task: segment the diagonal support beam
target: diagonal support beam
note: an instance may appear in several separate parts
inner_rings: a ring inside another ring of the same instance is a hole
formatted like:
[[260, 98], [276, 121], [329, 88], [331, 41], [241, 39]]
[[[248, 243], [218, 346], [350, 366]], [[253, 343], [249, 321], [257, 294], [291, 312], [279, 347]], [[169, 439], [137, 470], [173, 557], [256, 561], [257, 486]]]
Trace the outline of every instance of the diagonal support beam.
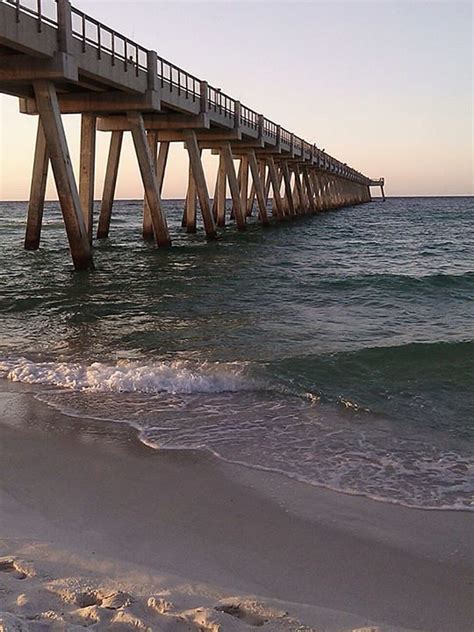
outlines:
[[[156, 164], [156, 175], [158, 183], [158, 188], [160, 196], [162, 192], [164, 179], [168, 156], [170, 143], [166, 141], [162, 141], [159, 146], [158, 157], [157, 156], [157, 132], [148, 130], [147, 134], [147, 138], [154, 161]], [[149, 205], [145, 195], [143, 214], [143, 238], [146, 240], [153, 240], [154, 238], [153, 225]]]
[[285, 201], [290, 215], [293, 216], [295, 215], [295, 209], [293, 199], [291, 184], [291, 179], [287, 161], [283, 161], [281, 166], [284, 184], [285, 192]]
[[308, 200], [309, 204], [310, 211], [314, 214], [317, 210], [314, 192], [310, 176], [308, 170], [308, 168], [303, 166], [302, 171], [303, 180], [306, 190], [306, 196]]
[[242, 154], [240, 161], [240, 167], [239, 171], [240, 177], [239, 179], [240, 191], [241, 208], [247, 217], [248, 192], [249, 172], [249, 166], [248, 157], [246, 154]]
[[216, 227], [210, 204], [209, 194], [204, 171], [201, 159], [201, 153], [198, 144], [195, 130], [187, 130], [183, 132], [185, 140], [193, 176], [197, 191], [206, 234], [209, 239], [213, 239], [217, 237]]
[[97, 239], [108, 238], [109, 234], [112, 210], [116, 186], [121, 151], [123, 139], [123, 131], [113, 131], [111, 138], [104, 185], [97, 234]]
[[235, 167], [230, 143], [227, 142], [222, 144], [221, 150], [230, 190], [232, 200], [235, 220], [239, 230], [246, 230], [245, 213], [245, 209], [242, 209], [239, 186], [235, 170]]
[[265, 193], [256, 158], [255, 151], [250, 151], [248, 155], [248, 159], [253, 181], [253, 187], [257, 199], [259, 210], [259, 215], [260, 221], [264, 224], [268, 224], [268, 218], [265, 199]]
[[188, 171], [188, 186], [182, 223], [182, 227], [187, 229], [187, 233], [196, 233], [197, 199], [197, 191], [192, 169], [191, 165], [190, 163]]
[[157, 245], [164, 247], [171, 245], [171, 242], [165, 215], [162, 207], [158, 183], [156, 175], [154, 161], [147, 141], [143, 118], [142, 114], [138, 112], [128, 112], [127, 117], [131, 127], [132, 136], [138, 161], [147, 200], [149, 206], [154, 234]]
[[32, 177], [28, 210], [25, 240], [25, 249], [30, 250], [37, 250], [40, 244], [40, 240], [45, 196], [49, 162], [49, 154], [40, 118], [38, 118], [38, 124], [35, 151]]
[[92, 253], [83, 217], [79, 196], [61, 116], [55, 87], [51, 82], [43, 81], [34, 81], [33, 86], [37, 105], [47, 145], [67, 235], [75, 270], [81, 270], [93, 267]]
[[274, 160], [271, 155], [267, 160], [269, 171], [269, 175], [272, 188], [273, 192], [273, 198], [276, 215], [279, 220], [284, 219], [283, 201], [280, 194], [280, 190], [281, 184], [277, 172]]
[[227, 181], [224, 160], [220, 151], [218, 172], [217, 176], [213, 210], [218, 227], [225, 227], [226, 198], [226, 187]]

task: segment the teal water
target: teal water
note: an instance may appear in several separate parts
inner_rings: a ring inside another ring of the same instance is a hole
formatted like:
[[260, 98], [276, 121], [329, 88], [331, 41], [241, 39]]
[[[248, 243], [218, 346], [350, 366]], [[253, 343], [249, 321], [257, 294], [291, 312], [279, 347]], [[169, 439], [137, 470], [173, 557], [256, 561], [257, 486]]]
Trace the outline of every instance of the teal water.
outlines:
[[174, 243], [170, 250], [160, 251], [140, 240], [141, 202], [127, 201], [116, 203], [110, 239], [95, 246], [95, 272], [73, 273], [57, 203], [47, 203], [41, 251], [34, 253], [23, 251], [25, 203], [0, 203], [0, 379], [28, 383], [35, 396], [69, 414], [130, 423], [137, 428], [143, 441], [156, 448], [208, 449], [224, 459], [278, 471], [311, 483], [411, 506], [473, 509], [474, 475], [474, 206], [472, 198], [391, 198], [266, 228], [254, 224], [243, 234], [230, 227], [216, 243], [206, 244], [203, 234], [189, 236], [179, 227], [183, 201], [165, 202]]

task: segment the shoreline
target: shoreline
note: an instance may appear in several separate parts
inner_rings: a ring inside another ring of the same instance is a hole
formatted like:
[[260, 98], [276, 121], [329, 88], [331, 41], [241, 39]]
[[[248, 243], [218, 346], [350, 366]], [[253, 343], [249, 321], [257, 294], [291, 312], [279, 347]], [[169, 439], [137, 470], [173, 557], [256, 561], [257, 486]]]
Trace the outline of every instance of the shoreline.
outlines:
[[[0, 556], [18, 556], [23, 550], [37, 567], [50, 564], [47, 557], [57, 559], [79, 559], [82, 571], [90, 574], [101, 558], [101, 568], [113, 568], [117, 576], [133, 573], [137, 595], [146, 583], [137, 569], [148, 578], [148, 584], [173, 586], [177, 578], [185, 578], [186, 588], [179, 598], [187, 609], [193, 595], [219, 619], [223, 630], [246, 629], [245, 615], [251, 618], [253, 603], [271, 610], [278, 603], [289, 615], [272, 618], [264, 626], [270, 630], [297, 629], [295, 621], [303, 621], [307, 629], [339, 631], [375, 624], [382, 630], [423, 630], [431, 632], [462, 632], [470, 630], [473, 613], [469, 600], [474, 564], [469, 540], [473, 522], [470, 511], [457, 511], [414, 509], [313, 486], [276, 473], [260, 471], [196, 452], [162, 451], [143, 445], [130, 425], [70, 418], [33, 399], [28, 390], [9, 385], [0, 393], [1, 423], [0, 465], [1, 479]], [[214, 609], [217, 603], [238, 593], [245, 596], [240, 618]]]

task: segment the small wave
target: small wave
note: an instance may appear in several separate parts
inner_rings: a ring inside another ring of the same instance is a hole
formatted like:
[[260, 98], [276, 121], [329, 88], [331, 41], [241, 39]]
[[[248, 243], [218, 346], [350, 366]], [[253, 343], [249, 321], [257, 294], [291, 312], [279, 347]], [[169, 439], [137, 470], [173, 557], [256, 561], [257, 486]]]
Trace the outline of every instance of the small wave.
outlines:
[[150, 364], [143, 364], [127, 361], [121, 361], [114, 365], [95, 362], [88, 365], [64, 362], [34, 362], [25, 358], [0, 360], [0, 377], [17, 382], [46, 385], [81, 391], [121, 393], [143, 393], [147, 394], [164, 393], [179, 394], [233, 392], [253, 389], [257, 387], [257, 383], [246, 375], [246, 365], [242, 363], [191, 363], [187, 361], [161, 362]]
[[470, 291], [474, 286], [474, 272], [461, 272], [457, 273], [443, 273], [414, 275], [408, 274], [368, 274], [321, 279], [321, 285], [344, 291], [363, 288], [378, 289], [385, 291], [410, 292], [412, 291], [418, 293], [425, 291], [438, 291], [442, 289], [452, 289]]

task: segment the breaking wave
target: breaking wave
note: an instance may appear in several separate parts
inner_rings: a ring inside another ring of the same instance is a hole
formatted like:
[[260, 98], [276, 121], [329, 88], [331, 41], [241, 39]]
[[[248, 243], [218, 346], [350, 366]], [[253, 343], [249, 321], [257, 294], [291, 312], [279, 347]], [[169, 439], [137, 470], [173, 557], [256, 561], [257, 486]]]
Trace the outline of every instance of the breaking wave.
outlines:
[[121, 361], [113, 365], [96, 362], [89, 364], [62, 362], [35, 362], [22, 357], [18, 359], [5, 359], [0, 361], [0, 377], [17, 382], [58, 387], [80, 391], [122, 393], [138, 393], [151, 394], [164, 393], [179, 394], [232, 392], [252, 389], [257, 386], [254, 380], [246, 376], [246, 363], [209, 363], [193, 364], [188, 361], [159, 362], [151, 364], [143, 364], [127, 361]]

